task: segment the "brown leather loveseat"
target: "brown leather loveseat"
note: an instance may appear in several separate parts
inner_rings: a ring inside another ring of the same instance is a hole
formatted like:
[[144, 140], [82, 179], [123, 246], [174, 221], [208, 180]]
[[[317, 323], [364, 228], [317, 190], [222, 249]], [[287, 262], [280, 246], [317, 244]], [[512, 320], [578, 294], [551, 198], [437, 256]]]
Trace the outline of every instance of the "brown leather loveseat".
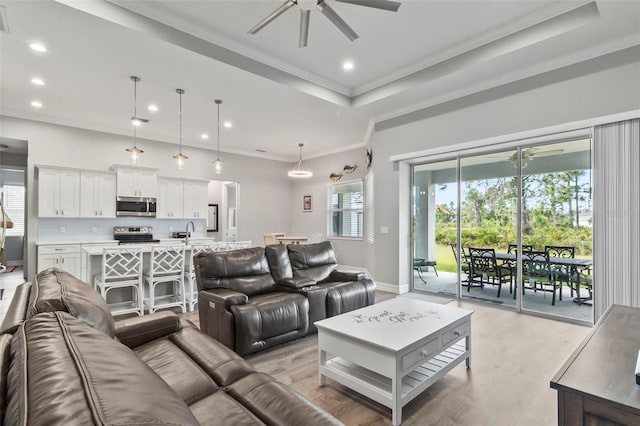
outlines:
[[62, 271], [52, 269], [40, 273], [33, 284], [25, 283], [19, 287], [0, 329], [0, 423], [6, 425], [105, 425], [109, 424], [188, 425], [204, 424], [209, 425], [339, 425], [338, 421], [283, 384], [266, 374], [258, 372], [235, 353], [169, 311], [114, 322], [104, 301], [89, 285]]
[[314, 322], [329, 317], [370, 305], [375, 303], [375, 283], [362, 272], [337, 272], [337, 261], [335, 251], [330, 241], [307, 245], [275, 245], [223, 252], [203, 251], [194, 256], [195, 275], [199, 291], [198, 306], [201, 329], [241, 355], [245, 355], [315, 332]]

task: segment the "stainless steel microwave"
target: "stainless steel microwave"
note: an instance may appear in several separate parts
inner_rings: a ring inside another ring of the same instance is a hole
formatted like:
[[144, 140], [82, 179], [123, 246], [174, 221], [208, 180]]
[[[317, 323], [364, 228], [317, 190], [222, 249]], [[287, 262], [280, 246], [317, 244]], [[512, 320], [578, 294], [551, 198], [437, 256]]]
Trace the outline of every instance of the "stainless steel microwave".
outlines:
[[125, 216], [150, 217], [156, 217], [156, 198], [128, 197], [117, 197], [116, 202], [116, 214], [118, 217]]

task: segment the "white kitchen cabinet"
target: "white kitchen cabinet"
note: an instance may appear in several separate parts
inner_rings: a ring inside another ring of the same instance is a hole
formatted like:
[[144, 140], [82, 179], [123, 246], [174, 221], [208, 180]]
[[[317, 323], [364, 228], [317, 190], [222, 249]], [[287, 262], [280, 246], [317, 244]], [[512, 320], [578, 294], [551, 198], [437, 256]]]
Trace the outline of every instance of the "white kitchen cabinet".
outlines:
[[183, 184], [182, 180], [164, 179], [158, 179], [158, 186], [157, 211], [157, 218], [183, 218]]
[[39, 217], [78, 217], [80, 212], [80, 171], [51, 168], [38, 167], [38, 213]]
[[66, 271], [77, 277], [80, 277], [81, 253], [80, 244], [64, 244], [62, 245], [54, 245], [38, 246], [37, 268], [37, 273], [38, 273], [45, 269], [53, 267]]
[[208, 214], [208, 183], [204, 182], [199, 182], [185, 181], [183, 186], [184, 200], [184, 218], [191, 218], [206, 219]]
[[117, 196], [135, 197], [156, 198], [158, 193], [157, 172], [155, 169], [146, 169], [132, 168], [121, 166], [112, 167], [116, 170], [117, 178]]
[[115, 204], [116, 206], [116, 178], [114, 174], [106, 173], [86, 172], [82, 171], [80, 175], [80, 217], [91, 217], [112, 218], [116, 217]]

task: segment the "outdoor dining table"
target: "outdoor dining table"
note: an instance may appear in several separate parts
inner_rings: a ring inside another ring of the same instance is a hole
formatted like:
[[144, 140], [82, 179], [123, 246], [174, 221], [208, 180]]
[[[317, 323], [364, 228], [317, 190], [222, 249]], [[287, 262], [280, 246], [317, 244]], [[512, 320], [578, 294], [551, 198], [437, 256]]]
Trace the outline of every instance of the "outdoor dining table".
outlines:
[[[590, 300], [590, 297], [584, 298], [580, 298], [580, 277], [584, 269], [590, 268], [593, 262], [592, 259], [569, 258], [549, 257], [549, 263], [552, 264], [564, 266], [570, 266], [576, 273], [577, 280], [576, 291], [577, 298], [573, 298], [575, 302], [580, 304], [586, 300]], [[495, 253], [496, 260], [500, 260], [506, 263], [513, 263], [517, 260], [516, 254], [510, 253]]]

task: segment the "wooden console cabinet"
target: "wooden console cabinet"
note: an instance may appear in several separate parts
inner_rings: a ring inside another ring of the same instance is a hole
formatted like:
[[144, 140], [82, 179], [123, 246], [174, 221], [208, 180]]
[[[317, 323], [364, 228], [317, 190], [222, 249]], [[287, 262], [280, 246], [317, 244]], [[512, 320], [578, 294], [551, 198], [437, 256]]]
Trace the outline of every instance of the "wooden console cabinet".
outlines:
[[558, 391], [558, 424], [571, 426], [584, 425], [592, 426], [599, 425], [640, 425], [640, 385], [635, 384], [635, 369], [640, 347], [640, 309], [614, 305], [605, 314], [590, 334], [580, 345], [554, 377], [549, 385]]

